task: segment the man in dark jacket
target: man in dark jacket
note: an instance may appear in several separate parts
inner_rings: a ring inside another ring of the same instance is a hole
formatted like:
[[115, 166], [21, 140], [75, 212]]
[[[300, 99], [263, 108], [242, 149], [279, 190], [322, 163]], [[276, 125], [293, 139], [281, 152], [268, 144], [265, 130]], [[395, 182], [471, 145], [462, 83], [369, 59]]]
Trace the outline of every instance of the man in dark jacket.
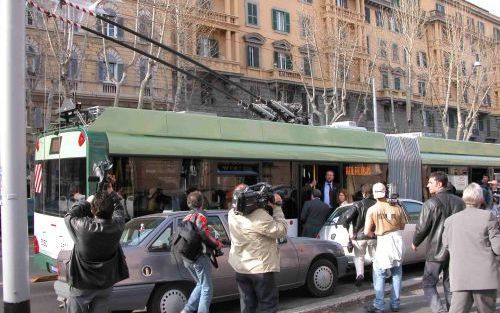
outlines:
[[321, 191], [315, 188], [312, 193], [311, 200], [305, 202], [303, 207], [300, 220], [303, 224], [302, 233], [302, 237], [308, 237], [315, 238], [326, 220], [331, 212], [331, 208], [320, 199], [321, 195]]
[[364, 235], [364, 229], [367, 210], [376, 203], [372, 195], [372, 184], [364, 184], [361, 190], [363, 199], [355, 203], [343, 214], [342, 219], [343, 226], [349, 231], [351, 223], [353, 227], [353, 231], [349, 238], [352, 240], [354, 251], [354, 263], [356, 271], [356, 286], [360, 287], [364, 279], [365, 255], [368, 250], [369, 257], [373, 258], [376, 246], [376, 238], [369, 238]]
[[322, 194], [321, 200], [332, 208], [334, 209], [339, 206], [338, 202], [338, 194], [340, 190], [340, 186], [334, 182], [335, 174], [333, 170], [328, 170], [325, 175], [325, 182], [318, 187]]
[[[451, 295], [450, 290], [448, 268], [449, 256], [442, 242], [442, 236], [444, 229], [444, 223], [446, 219], [453, 214], [463, 210], [465, 207], [463, 200], [453, 194], [446, 188], [448, 181], [447, 175], [443, 172], [433, 172], [430, 176], [427, 186], [432, 197], [423, 204], [419, 220], [413, 238], [412, 248], [415, 252], [417, 248], [427, 237], [427, 254], [422, 282], [424, 293], [429, 303], [433, 313], [446, 312], [449, 308]], [[440, 297], [437, 291], [437, 284], [439, 280], [439, 274], [443, 271], [443, 280], [444, 292], [447, 308], [442, 308]]]
[[119, 197], [109, 186], [108, 189], [75, 204], [65, 216], [65, 222], [74, 243], [70, 264], [68, 266], [68, 282], [70, 286], [70, 296], [68, 302], [68, 313], [108, 313], [108, 300], [111, 295], [113, 284], [129, 277], [127, 265], [119, 241], [124, 228], [124, 210], [119, 201]]

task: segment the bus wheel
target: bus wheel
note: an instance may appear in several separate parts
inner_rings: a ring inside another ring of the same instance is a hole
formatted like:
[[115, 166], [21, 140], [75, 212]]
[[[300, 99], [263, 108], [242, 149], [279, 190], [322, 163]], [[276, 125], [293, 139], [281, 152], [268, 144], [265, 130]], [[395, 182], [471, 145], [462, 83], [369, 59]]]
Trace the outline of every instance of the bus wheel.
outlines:
[[187, 294], [185, 288], [178, 285], [177, 286], [171, 285], [162, 285], [157, 287], [156, 286], [153, 296], [150, 300], [148, 306], [148, 312], [155, 313], [163, 313], [180, 312], [184, 307], [187, 302], [188, 295]]
[[313, 296], [318, 297], [324, 297], [332, 294], [338, 279], [338, 274], [336, 266], [330, 261], [326, 259], [318, 259], [313, 263], [309, 269], [306, 279], [306, 285], [307, 289]]

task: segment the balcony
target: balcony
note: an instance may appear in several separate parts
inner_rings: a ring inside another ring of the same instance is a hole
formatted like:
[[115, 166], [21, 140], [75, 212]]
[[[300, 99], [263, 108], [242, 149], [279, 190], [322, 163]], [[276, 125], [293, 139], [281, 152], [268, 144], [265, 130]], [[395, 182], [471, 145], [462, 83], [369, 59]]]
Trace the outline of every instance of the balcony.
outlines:
[[377, 97], [382, 98], [391, 98], [391, 94], [393, 99], [406, 99], [406, 91], [402, 90], [397, 90], [388, 88], [385, 88], [377, 90]]
[[116, 92], [116, 85], [113, 83], [109, 83], [103, 82], [102, 85], [102, 93], [109, 94], [115, 94]]
[[268, 71], [269, 73], [269, 79], [283, 80], [290, 81], [301, 82], [300, 74], [297, 72], [292, 70], [288, 70], [284, 69], [275, 68]]
[[240, 66], [239, 62], [228, 60], [223, 59], [225, 58], [215, 58], [203, 57], [195, 55], [191, 55], [192, 58], [203, 64], [213, 70], [218, 71], [232, 73], [240, 73]]
[[364, 19], [363, 15], [352, 10], [337, 6], [334, 4], [328, 4], [330, 5], [325, 5], [324, 7], [326, 11], [326, 16], [334, 17], [332, 16], [334, 16], [343, 20], [350, 22], [364, 23]]
[[224, 13], [218, 12], [211, 10], [202, 9], [198, 9], [198, 10], [194, 12], [194, 18], [200, 22], [211, 23], [217, 26], [223, 26], [223, 28], [228, 28], [226, 27], [234, 28], [239, 26], [238, 21], [238, 16], [229, 15]]
[[444, 22], [446, 22], [446, 14], [440, 11], [436, 10], [429, 11], [428, 18], [429, 22], [439, 21]]
[[366, 4], [369, 4], [373, 6], [378, 7], [392, 8], [392, 1], [388, 0], [366, 0]]

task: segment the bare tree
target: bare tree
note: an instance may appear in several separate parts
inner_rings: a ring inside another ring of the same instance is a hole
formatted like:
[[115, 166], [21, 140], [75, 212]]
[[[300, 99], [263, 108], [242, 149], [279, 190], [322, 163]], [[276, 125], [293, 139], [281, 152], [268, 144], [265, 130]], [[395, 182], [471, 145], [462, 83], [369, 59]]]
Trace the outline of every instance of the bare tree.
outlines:
[[[84, 53], [76, 54], [73, 40], [76, 27], [72, 25], [56, 19], [51, 19], [44, 15], [43, 20], [44, 27], [49, 45], [55, 65], [55, 70], [50, 70], [44, 74], [49, 74], [50, 84], [51, 86], [45, 110], [44, 129], [47, 129], [50, 125], [56, 92], [61, 96], [63, 105], [70, 107], [74, 105], [71, 95], [74, 90], [74, 85], [69, 83], [78, 76], [78, 66], [83, 63]], [[83, 18], [83, 14], [76, 9], [61, 2], [50, 9], [54, 13], [65, 18], [82, 23]], [[84, 40], [81, 49], [85, 49], [87, 42], [87, 35], [84, 35]], [[62, 90], [62, 95], [58, 92]]]
[[413, 52], [418, 40], [423, 36], [425, 30], [424, 28], [426, 21], [425, 12], [421, 7], [419, 0], [401, 0], [397, 1], [393, 1], [394, 5], [392, 13], [394, 14], [389, 19], [390, 27], [395, 31], [401, 33], [403, 49], [406, 56], [406, 74], [407, 78], [406, 83], [406, 117], [408, 125], [410, 128], [412, 123], [411, 118], [411, 110], [413, 79], [412, 73], [413, 69]]

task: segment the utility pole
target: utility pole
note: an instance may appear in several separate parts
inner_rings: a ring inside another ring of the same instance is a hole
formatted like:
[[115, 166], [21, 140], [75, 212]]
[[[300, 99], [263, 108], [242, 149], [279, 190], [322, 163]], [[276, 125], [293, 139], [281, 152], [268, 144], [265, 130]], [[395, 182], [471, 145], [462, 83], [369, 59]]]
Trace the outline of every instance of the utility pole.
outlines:
[[374, 128], [374, 132], [378, 132], [378, 117], [377, 104], [375, 86], [375, 80], [373, 76], [371, 79], [372, 86], [372, 90], [373, 108]]
[[28, 247], [26, 181], [26, 147], [25, 92], [25, 1], [1, 1], [0, 8], [0, 40], [2, 44], [0, 50], [0, 85], [3, 86], [0, 96], [0, 157], [2, 172], [2, 206], [1, 210], [3, 278], [3, 301], [5, 313], [30, 313], [29, 269], [28, 264], [29, 256]]

